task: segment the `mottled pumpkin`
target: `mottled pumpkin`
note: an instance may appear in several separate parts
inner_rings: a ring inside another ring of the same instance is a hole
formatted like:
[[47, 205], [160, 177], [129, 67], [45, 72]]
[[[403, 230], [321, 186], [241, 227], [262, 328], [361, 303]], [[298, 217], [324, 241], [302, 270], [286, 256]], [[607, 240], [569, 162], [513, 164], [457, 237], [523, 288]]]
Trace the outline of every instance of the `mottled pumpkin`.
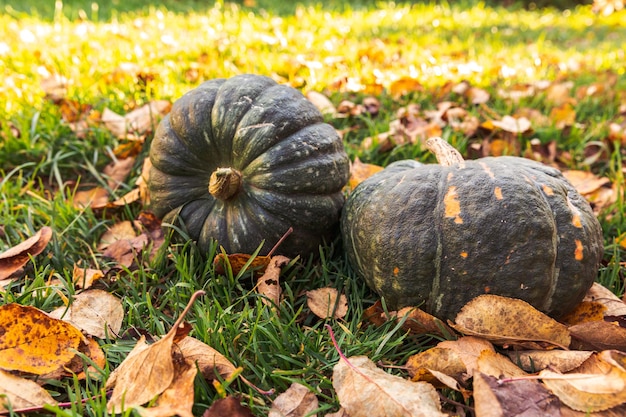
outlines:
[[339, 216], [345, 199], [342, 190], [349, 177], [349, 161], [340, 138], [333, 127], [324, 123], [322, 113], [297, 90], [277, 83], [268, 77], [253, 75], [241, 75], [226, 79], [216, 79], [206, 82], [184, 95], [174, 103], [171, 112], [159, 124], [150, 148], [151, 170], [149, 184], [152, 210], [167, 223], [173, 223], [183, 227], [204, 250], [215, 240], [228, 252], [252, 253], [265, 240], [262, 253], [266, 253], [292, 226], [293, 230], [277, 252], [292, 256], [316, 253], [320, 244], [338, 233]]
[[600, 225], [587, 202], [562, 175], [558, 170], [528, 159], [504, 156], [465, 161], [447, 143], [439, 139], [431, 143], [443, 165], [403, 161], [394, 163], [358, 185], [348, 198], [342, 214], [342, 236], [350, 263], [368, 285], [382, 296], [391, 309], [416, 305], [442, 319], [453, 319], [463, 305], [478, 295], [488, 293], [522, 299], [551, 316], [559, 317], [572, 310], [580, 301], [597, 276], [597, 270], [603, 251], [603, 239]]

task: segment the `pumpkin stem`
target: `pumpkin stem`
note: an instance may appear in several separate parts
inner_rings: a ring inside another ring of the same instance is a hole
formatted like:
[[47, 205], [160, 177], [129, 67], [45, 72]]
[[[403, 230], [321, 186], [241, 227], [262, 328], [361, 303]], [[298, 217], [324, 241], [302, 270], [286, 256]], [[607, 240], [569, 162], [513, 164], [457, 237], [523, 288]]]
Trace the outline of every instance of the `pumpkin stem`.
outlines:
[[208, 190], [211, 195], [216, 198], [222, 200], [227, 200], [236, 194], [240, 189], [242, 182], [242, 174], [238, 170], [228, 167], [224, 168], [218, 168], [211, 174]]
[[449, 166], [464, 162], [463, 158], [459, 151], [457, 150], [451, 145], [446, 141], [440, 137], [434, 137], [426, 140], [426, 146], [430, 151], [434, 153], [436, 157], [439, 164], [443, 166]]

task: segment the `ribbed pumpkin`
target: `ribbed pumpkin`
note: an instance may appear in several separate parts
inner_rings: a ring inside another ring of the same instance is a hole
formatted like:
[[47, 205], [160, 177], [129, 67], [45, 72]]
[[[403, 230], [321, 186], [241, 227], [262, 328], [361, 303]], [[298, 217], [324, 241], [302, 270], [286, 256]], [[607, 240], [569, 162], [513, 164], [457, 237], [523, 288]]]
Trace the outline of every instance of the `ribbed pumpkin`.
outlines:
[[367, 284], [382, 296], [391, 309], [415, 305], [442, 319], [453, 319], [464, 304], [480, 294], [488, 293], [525, 300], [540, 310], [554, 317], [562, 316], [576, 307], [595, 280], [603, 249], [601, 228], [589, 205], [558, 170], [528, 159], [517, 157], [490, 157], [464, 162], [459, 153], [440, 138], [429, 140], [429, 147], [436, 152], [440, 164], [421, 164], [415, 161], [398, 161], [359, 184], [348, 198], [342, 214], [342, 236], [350, 263]]
[[159, 124], [150, 148], [151, 170], [149, 184], [152, 211], [166, 222], [182, 225], [199, 246], [206, 249], [214, 239], [229, 252], [251, 253], [265, 240], [262, 253], [267, 252], [291, 226], [294, 230], [278, 250], [287, 256], [306, 255], [317, 252], [320, 243], [338, 233], [339, 216], [345, 199], [342, 190], [349, 177], [349, 161], [340, 138], [333, 127], [323, 122], [323, 117], [316, 107], [294, 88], [279, 84], [267, 77], [256, 75], [241, 75], [226, 79], [215, 79], [204, 83], [184, 95], [174, 103], [171, 111]]

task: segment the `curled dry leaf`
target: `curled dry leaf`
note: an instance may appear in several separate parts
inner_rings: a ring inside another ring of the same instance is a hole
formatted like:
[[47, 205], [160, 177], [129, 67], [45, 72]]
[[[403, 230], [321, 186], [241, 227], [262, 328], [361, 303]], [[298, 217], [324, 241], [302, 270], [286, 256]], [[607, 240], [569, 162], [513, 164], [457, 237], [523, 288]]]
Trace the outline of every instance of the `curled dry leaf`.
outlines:
[[67, 364], [76, 356], [76, 352], [85, 339], [81, 332], [69, 323], [50, 317], [45, 313], [37, 308], [10, 303], [0, 307], [0, 336], [0, 369], [9, 370], [16, 370], [38, 375], [44, 375], [55, 371]]
[[160, 118], [169, 112], [171, 105], [170, 101], [158, 100], [149, 103], [130, 112], [123, 117], [107, 108], [105, 108], [102, 114], [101, 120], [109, 130], [118, 138], [139, 137], [146, 133], [150, 130], [154, 130]]
[[440, 348], [450, 349], [456, 353], [466, 367], [466, 375], [465, 379], [471, 378], [477, 368], [478, 359], [483, 351], [495, 352], [493, 345], [488, 341], [481, 338], [470, 336], [465, 336], [453, 341], [443, 341], [436, 346]]
[[369, 417], [373, 415], [391, 417], [444, 417], [447, 415], [441, 412], [441, 407], [438, 394], [433, 386], [424, 382], [414, 382], [389, 374], [378, 368], [371, 360], [363, 355], [340, 360], [333, 369], [333, 385], [341, 405], [351, 417]]
[[306, 292], [307, 304], [311, 311], [318, 317], [323, 319], [330, 318], [338, 319], [342, 318], [347, 314], [348, 308], [347, 297], [343, 294], [338, 294], [337, 289], [328, 287], [309, 291]]
[[315, 394], [304, 385], [297, 383], [292, 383], [292, 385], [283, 393], [276, 397], [269, 412], [268, 417], [315, 417], [318, 415], [312, 412], [318, 408], [318, 400]]
[[253, 258], [248, 254], [237, 253], [231, 254], [219, 253], [214, 258], [213, 262], [215, 273], [224, 275], [229, 268], [233, 276], [237, 276], [245, 269], [249, 271], [254, 271], [256, 279], [257, 278], [261, 277], [269, 264], [271, 259], [271, 256], [256, 256]]
[[524, 416], [561, 417], [559, 400], [544, 387], [538, 380], [517, 380], [505, 383], [501, 383], [497, 377], [480, 372], [475, 375], [473, 384], [474, 392], [475, 412], [478, 417], [503, 417]]
[[271, 306], [277, 306], [280, 302], [281, 292], [280, 281], [279, 279], [282, 267], [288, 263], [289, 263], [290, 259], [282, 255], [278, 255], [272, 257], [263, 275], [259, 279], [257, 285], [257, 291], [267, 298], [262, 299], [264, 303]]
[[422, 335], [426, 334], [431, 335], [436, 335], [445, 337], [449, 337], [455, 333], [449, 326], [439, 319], [429, 314], [418, 308], [412, 307], [405, 307], [397, 312], [397, 320], [400, 321], [404, 320], [402, 328], [409, 331], [413, 334], [418, 335]]
[[69, 308], [61, 307], [50, 313], [51, 317], [62, 319], [70, 323], [80, 329], [87, 334], [103, 339], [108, 337], [115, 338], [120, 331], [124, 316], [124, 312], [121, 300], [106, 291], [96, 289], [86, 291], [76, 295]]
[[592, 321], [602, 321], [604, 318], [606, 307], [599, 302], [591, 301], [583, 301], [577, 305], [575, 309], [559, 320], [560, 322], [569, 326]]
[[0, 280], [6, 279], [19, 270], [33, 257], [41, 253], [48, 244], [52, 236], [52, 229], [48, 226], [43, 227], [32, 236], [21, 243], [11, 248], [0, 254]]
[[352, 190], [359, 184], [363, 181], [379, 171], [383, 170], [383, 167], [376, 165], [372, 164], [364, 163], [357, 157], [351, 165], [350, 168], [350, 177], [348, 185], [349, 189]]
[[192, 337], [187, 336], [175, 344], [187, 361], [194, 363], [198, 368], [206, 380], [214, 380], [218, 376], [225, 380], [229, 379], [237, 369], [228, 359], [211, 347], [204, 343]]
[[337, 110], [333, 104], [324, 94], [314, 91], [310, 91], [306, 93], [306, 98], [314, 104], [322, 114], [328, 114], [333, 115], [337, 113]]
[[442, 373], [459, 381], [466, 381], [467, 369], [460, 357], [454, 350], [440, 347], [434, 347], [410, 357], [406, 364], [407, 370], [413, 381], [423, 381], [433, 383], [434, 379], [438, 379], [433, 373], [433, 371]]
[[588, 291], [583, 301], [594, 301], [603, 304], [606, 308], [604, 315], [606, 316], [613, 317], [626, 316], [626, 304], [611, 291], [600, 284], [595, 282]]
[[576, 373], [562, 374], [547, 370], [541, 371], [539, 375], [542, 379], [544, 384], [567, 406], [577, 411], [592, 412], [602, 411], [626, 403], [626, 370], [624, 366], [626, 362], [625, 353], [614, 351], [603, 351], [596, 356], [608, 366], [608, 371], [596, 374], [584, 373]]
[[539, 349], [552, 346], [563, 347], [568, 347], [571, 341], [570, 334], [565, 326], [537, 310], [525, 301], [499, 296], [486, 294], [476, 297], [464, 306], [455, 318], [455, 324], [449, 324], [456, 330], [466, 335], [472, 335], [484, 338], [495, 344], [504, 345], [515, 345], [535, 349]]
[[532, 373], [547, 369], [555, 370], [561, 373], [568, 372], [578, 367], [583, 363], [590, 358], [593, 352], [589, 351], [576, 351], [552, 350], [548, 351], [542, 350], [529, 350], [527, 351], [512, 351], [507, 353], [510, 359], [524, 370]]
[[530, 121], [524, 117], [516, 118], [508, 115], [497, 121], [498, 120], [490, 121], [492, 125], [507, 132], [518, 134], [524, 133], [530, 130], [532, 126]]
[[477, 371], [481, 373], [500, 378], [507, 378], [525, 376], [526, 374], [523, 370], [516, 366], [508, 357], [496, 352], [488, 350], [483, 350], [477, 359]]
[[192, 410], [194, 403], [194, 383], [197, 372], [196, 366], [191, 361], [186, 361], [182, 359], [175, 361], [174, 377], [171, 384], [160, 396], [156, 406], [148, 408], [142, 409], [140, 413], [142, 417], [168, 417], [172, 416], [187, 417], [194, 417]]
[[7, 405], [10, 404], [11, 409], [16, 410], [33, 407], [40, 407], [47, 404], [54, 405], [57, 403], [45, 389], [35, 382], [24, 378], [19, 377], [0, 369], [0, 414], [8, 411]]

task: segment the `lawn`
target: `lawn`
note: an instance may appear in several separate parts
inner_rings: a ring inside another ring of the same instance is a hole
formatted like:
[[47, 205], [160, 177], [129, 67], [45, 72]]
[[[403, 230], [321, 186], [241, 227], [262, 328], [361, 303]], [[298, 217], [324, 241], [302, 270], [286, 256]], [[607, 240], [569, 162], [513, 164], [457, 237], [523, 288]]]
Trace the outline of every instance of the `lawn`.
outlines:
[[[586, 193], [603, 228], [605, 251], [597, 280], [621, 298], [626, 270], [626, 226], [623, 183], [626, 170], [626, 11], [605, 16], [594, 13], [589, 5], [563, 9], [492, 5], [484, 2], [354, 2], [296, 3], [266, 1], [235, 3], [168, 0], [157, 4], [141, 0], [113, 1], [102, 4], [86, 1], [0, 1], [0, 195], [0, 253], [24, 241], [46, 226], [52, 229], [51, 241], [40, 255], [31, 257], [18, 278], [0, 288], [0, 304], [19, 303], [49, 312], [66, 304], [82, 291], [75, 284], [76, 268], [97, 270], [102, 275], [94, 286], [121, 299], [124, 315], [119, 334], [96, 339], [107, 360], [83, 380], [76, 376], [46, 379], [46, 390], [64, 406], [48, 406], [54, 415], [107, 415], [105, 381], [126, 357], [142, 334], [152, 341], [168, 332], [196, 290], [205, 290], [186, 317], [192, 327], [190, 335], [208, 344], [237, 367], [243, 377], [212, 384], [199, 376], [195, 380], [194, 415], [201, 415], [218, 399], [237, 394], [256, 416], [267, 415], [274, 398], [296, 381], [310, 388], [319, 398], [318, 416], [337, 411], [340, 405], [331, 380], [333, 367], [340, 359], [325, 325], [330, 325], [345, 356], [364, 355], [379, 364], [402, 367], [411, 356], [437, 343], [437, 338], [412, 335], [393, 319], [377, 327], [364, 321], [365, 310], [379, 300], [348, 266], [339, 240], [320, 248], [318, 257], [291, 260], [281, 272], [282, 300], [273, 310], [253, 288], [254, 271], [216, 273], [212, 260], [221, 251], [217, 243], [205, 254], [192, 242], [166, 236], [158, 251], [150, 253], [159, 233], [144, 218], [150, 207], [139, 198], [128, 204], [109, 204], [137, 188], [153, 133], [151, 125], [131, 135], [118, 135], [105, 121], [107, 114], [125, 115], [150, 103], [161, 103], [164, 115], [169, 104], [204, 81], [247, 73], [264, 74], [307, 93], [322, 93], [335, 108], [324, 117], [341, 133], [349, 159], [382, 166], [401, 159], [436, 162], [418, 138], [434, 129], [468, 158], [506, 154], [525, 156], [598, 180], [601, 184]], [[123, 260], [106, 254], [102, 239], [113, 226], [143, 218], [149, 244]], [[329, 286], [347, 294], [348, 313], [341, 319], [321, 319], [311, 312], [305, 292]], [[132, 164], [120, 181], [104, 167], [129, 156]], [[444, 107], [459, 108], [458, 125], [447, 116], [437, 121], [426, 115]], [[86, 193], [103, 189], [105, 203], [100, 206], [81, 204]], [[530, 121], [531, 128], [496, 126], [509, 116]], [[406, 114], [416, 105], [415, 121], [423, 131], [408, 123]], [[461, 394], [444, 391], [452, 401], [465, 402]], [[385, 135], [393, 128], [404, 129], [405, 136]], [[405, 377], [402, 369], [389, 370]]]

